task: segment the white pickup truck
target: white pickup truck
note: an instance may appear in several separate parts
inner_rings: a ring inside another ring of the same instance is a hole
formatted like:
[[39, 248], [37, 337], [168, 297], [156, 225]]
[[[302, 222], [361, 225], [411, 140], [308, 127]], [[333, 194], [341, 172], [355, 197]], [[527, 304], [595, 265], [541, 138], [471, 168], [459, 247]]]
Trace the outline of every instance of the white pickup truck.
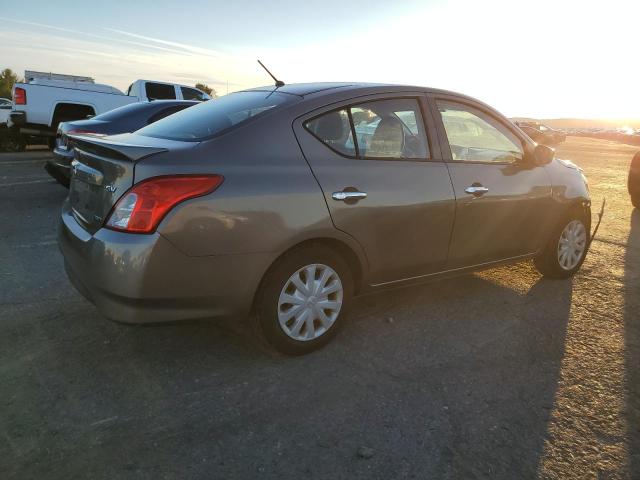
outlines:
[[144, 80], [138, 80], [129, 86], [126, 94], [111, 86], [103, 84], [96, 84], [92, 78], [68, 75], [25, 71], [25, 82], [15, 84], [13, 88], [13, 108], [9, 116], [8, 127], [18, 127], [21, 134], [45, 136], [54, 138], [59, 123], [94, 116], [130, 103], [166, 99], [179, 99], [205, 101], [210, 99], [209, 95], [197, 89], [183, 85]]

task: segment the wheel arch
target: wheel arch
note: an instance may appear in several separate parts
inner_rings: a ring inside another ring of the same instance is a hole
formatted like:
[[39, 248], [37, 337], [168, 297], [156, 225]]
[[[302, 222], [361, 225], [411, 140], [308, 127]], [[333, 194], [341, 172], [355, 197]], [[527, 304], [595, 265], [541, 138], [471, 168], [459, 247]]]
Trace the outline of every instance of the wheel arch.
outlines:
[[95, 105], [69, 102], [63, 102], [55, 103], [50, 120], [50, 125], [52, 128], [63, 119], [69, 119], [67, 115], [84, 115], [84, 117], [79, 116], [78, 118], [74, 118], [73, 120], [79, 120], [85, 118], [88, 114], [96, 115], [96, 110]]
[[325, 237], [318, 237], [301, 240], [285, 249], [281, 254], [276, 257], [264, 271], [253, 296], [252, 304], [255, 306], [255, 302], [263, 286], [264, 280], [272, 269], [284, 258], [291, 252], [300, 248], [311, 247], [320, 245], [329, 248], [342, 258], [348, 265], [353, 275], [353, 288], [355, 295], [362, 289], [365, 277], [365, 265], [364, 260], [348, 243], [336, 238], [327, 236]]
[[573, 212], [580, 212], [584, 217], [587, 222], [587, 228], [590, 229], [591, 223], [591, 202], [589, 199], [581, 198], [573, 198], [568, 201], [566, 206], [564, 210], [564, 216], [570, 215]]

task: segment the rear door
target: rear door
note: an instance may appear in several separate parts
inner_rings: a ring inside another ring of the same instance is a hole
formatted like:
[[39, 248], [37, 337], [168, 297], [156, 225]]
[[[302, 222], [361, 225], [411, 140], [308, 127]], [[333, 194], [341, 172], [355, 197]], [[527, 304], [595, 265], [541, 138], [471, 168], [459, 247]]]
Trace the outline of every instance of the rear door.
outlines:
[[369, 262], [371, 283], [376, 284], [398, 281], [439, 271], [446, 262], [448, 246], [453, 222], [455, 199], [446, 165], [442, 160], [435, 135], [434, 122], [425, 109], [422, 95], [381, 95], [318, 110], [296, 121], [294, 128], [303, 151], [322, 190], [335, 226], [355, 238], [363, 247]]
[[525, 145], [509, 122], [479, 104], [452, 96], [434, 97], [431, 103], [437, 113], [437, 122], [456, 197], [456, 214], [447, 267], [451, 269], [476, 265], [534, 253], [541, 244], [548, 220], [551, 203], [551, 180], [544, 168], [525, 161]]

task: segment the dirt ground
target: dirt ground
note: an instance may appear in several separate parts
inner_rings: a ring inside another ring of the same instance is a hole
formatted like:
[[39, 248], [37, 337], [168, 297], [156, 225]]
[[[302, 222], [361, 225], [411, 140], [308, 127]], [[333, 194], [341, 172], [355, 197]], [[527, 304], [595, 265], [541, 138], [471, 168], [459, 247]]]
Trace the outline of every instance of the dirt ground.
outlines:
[[583, 167], [589, 179], [595, 209], [604, 195], [609, 203], [599, 234], [581, 271], [572, 281], [544, 281], [529, 263], [359, 299], [344, 330], [329, 347], [303, 358], [270, 357], [258, 351], [248, 339], [227, 326], [203, 322], [155, 327], [120, 326], [106, 320], [68, 284], [55, 241], [55, 225], [65, 190], [48, 179], [42, 168], [46, 153], [0, 154], [0, 479], [229, 478], [298, 478], [392, 479], [396, 478], [613, 479], [640, 478], [640, 211], [633, 211], [626, 191], [626, 174], [636, 148], [605, 141], [570, 137], [557, 153]]

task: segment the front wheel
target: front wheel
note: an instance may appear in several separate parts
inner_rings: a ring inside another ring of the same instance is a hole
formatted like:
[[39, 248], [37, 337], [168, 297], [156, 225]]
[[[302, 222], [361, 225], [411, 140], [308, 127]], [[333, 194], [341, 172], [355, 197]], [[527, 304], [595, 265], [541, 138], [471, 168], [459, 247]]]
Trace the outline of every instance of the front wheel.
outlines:
[[343, 322], [347, 305], [352, 295], [353, 287], [352, 277], [347, 263], [334, 250], [322, 245], [314, 245], [295, 249], [288, 253], [273, 266], [264, 278], [256, 299], [255, 314], [253, 321], [255, 333], [264, 345], [288, 355], [302, 355], [320, 348], [333, 338]]
[[558, 279], [567, 278], [574, 275], [580, 268], [586, 256], [589, 246], [589, 236], [590, 222], [582, 215], [573, 214], [567, 217], [556, 226], [551, 235], [547, 244], [541, 253], [533, 260], [538, 271], [546, 277]]

